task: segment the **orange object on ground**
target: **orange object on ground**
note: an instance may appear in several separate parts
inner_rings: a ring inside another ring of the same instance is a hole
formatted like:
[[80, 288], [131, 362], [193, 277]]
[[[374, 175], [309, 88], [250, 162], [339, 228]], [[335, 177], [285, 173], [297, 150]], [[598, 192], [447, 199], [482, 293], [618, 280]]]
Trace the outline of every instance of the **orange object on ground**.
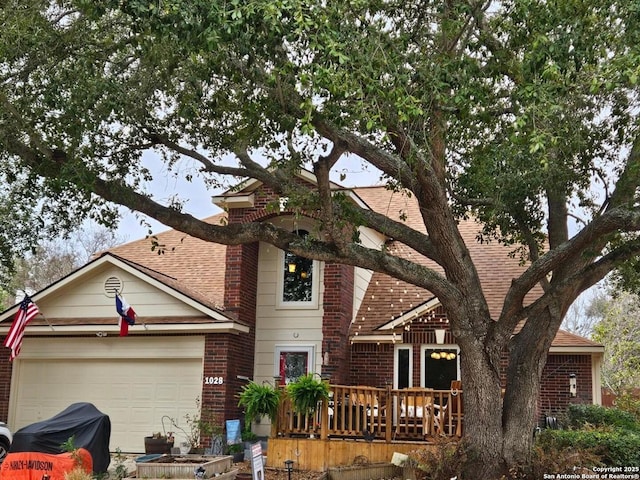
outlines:
[[49, 454], [33, 452], [17, 452], [8, 454], [0, 467], [0, 480], [41, 480], [47, 474], [50, 480], [65, 480], [65, 473], [69, 472], [74, 469], [77, 465], [81, 465], [85, 471], [91, 474], [93, 469], [93, 463], [91, 455], [88, 450], [81, 448], [72, 453], [54, 454]]

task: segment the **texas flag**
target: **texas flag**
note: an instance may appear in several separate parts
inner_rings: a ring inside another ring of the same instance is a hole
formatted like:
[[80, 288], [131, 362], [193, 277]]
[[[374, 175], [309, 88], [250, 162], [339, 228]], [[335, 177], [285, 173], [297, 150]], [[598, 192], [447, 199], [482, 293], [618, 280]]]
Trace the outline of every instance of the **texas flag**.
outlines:
[[136, 314], [132, 307], [128, 304], [124, 298], [116, 294], [116, 310], [120, 317], [119, 323], [120, 327], [120, 336], [128, 336], [128, 327], [135, 324]]

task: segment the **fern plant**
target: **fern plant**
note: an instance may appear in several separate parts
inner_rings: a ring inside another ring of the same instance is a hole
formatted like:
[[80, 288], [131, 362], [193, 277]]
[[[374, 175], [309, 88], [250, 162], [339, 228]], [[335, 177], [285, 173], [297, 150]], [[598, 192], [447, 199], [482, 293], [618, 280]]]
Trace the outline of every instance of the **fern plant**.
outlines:
[[328, 382], [321, 380], [315, 378], [313, 372], [300, 377], [287, 385], [287, 393], [292, 402], [295, 411], [304, 415], [308, 415], [312, 413], [317, 409], [318, 405], [321, 401], [325, 401], [329, 399], [330, 388]]
[[247, 423], [249, 424], [263, 415], [268, 417], [272, 422], [276, 417], [281, 396], [282, 391], [268, 384], [261, 384], [251, 381], [242, 387], [242, 391], [239, 395], [239, 401], [238, 405], [244, 408]]

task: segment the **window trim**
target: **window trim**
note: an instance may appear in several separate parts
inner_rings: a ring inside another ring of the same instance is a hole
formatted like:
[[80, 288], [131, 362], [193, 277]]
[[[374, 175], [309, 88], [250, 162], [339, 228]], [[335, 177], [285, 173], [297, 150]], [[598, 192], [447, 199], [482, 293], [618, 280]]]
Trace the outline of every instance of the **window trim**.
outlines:
[[426, 365], [424, 361], [425, 355], [426, 350], [456, 350], [456, 360], [455, 358], [456, 366], [456, 380], [461, 380], [460, 359], [460, 347], [456, 344], [446, 344], [442, 345], [438, 344], [422, 344], [420, 348], [420, 383], [421, 387], [425, 388], [426, 379], [425, 378], [425, 371]]
[[404, 349], [409, 350], [409, 367], [408, 365], [409, 373], [409, 384], [408, 388], [413, 388], [413, 345], [407, 344], [396, 344], [394, 347], [394, 356], [393, 379], [393, 388], [395, 389], [399, 388], [398, 386], [399, 374], [399, 351]]
[[306, 373], [310, 373], [315, 372], [315, 350], [316, 346], [312, 344], [277, 344], [274, 349], [274, 378], [279, 377], [280, 375], [280, 357], [282, 352], [305, 352], [308, 354], [307, 371]]

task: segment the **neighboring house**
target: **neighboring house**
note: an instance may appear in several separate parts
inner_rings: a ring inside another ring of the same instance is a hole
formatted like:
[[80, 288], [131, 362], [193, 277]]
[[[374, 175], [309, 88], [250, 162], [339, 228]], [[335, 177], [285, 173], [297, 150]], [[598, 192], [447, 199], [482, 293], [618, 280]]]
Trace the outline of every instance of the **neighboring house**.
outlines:
[[[317, 372], [335, 384], [401, 388], [415, 386], [448, 389], [451, 381], [459, 378], [459, 352], [441, 304], [428, 291], [361, 268], [302, 259], [264, 243], [226, 246], [205, 242], [172, 230], [156, 235], [154, 251], [148, 238], [117, 247], [32, 296], [43, 314], [28, 325], [20, 356], [10, 364], [8, 348], [0, 363], [0, 419], [6, 419], [13, 429], [49, 417], [76, 401], [90, 401], [110, 416], [112, 424], [111, 450], [142, 452], [144, 436], [163, 430], [164, 415], [179, 420], [194, 410], [196, 400], [226, 419], [242, 418], [236, 397], [246, 379], [283, 383], [305, 372]], [[599, 370], [604, 347], [561, 330], [554, 340], [545, 370], [539, 406], [541, 415], [554, 414], [571, 402], [601, 403]], [[208, 223], [268, 221], [301, 234], [314, 230], [314, 219], [294, 214], [283, 206], [280, 212], [266, 206], [277, 199], [257, 181], [251, 181], [213, 200], [227, 212], [207, 218]], [[479, 225], [467, 220], [460, 227], [477, 265], [492, 313], [496, 316], [510, 280], [523, 269], [503, 245], [476, 242]], [[395, 218], [420, 223], [415, 201], [381, 187], [345, 189], [354, 202]], [[114, 295], [118, 290], [139, 315], [128, 337], [119, 337]], [[411, 250], [371, 230], [363, 228], [360, 239], [365, 246], [390, 249], [411, 257]], [[6, 335], [18, 305], [0, 314], [0, 335]], [[573, 397], [569, 391], [569, 375], [575, 375], [577, 392]], [[268, 425], [253, 426], [258, 434], [267, 435]], [[313, 176], [303, 171], [299, 180], [313, 182]], [[171, 430], [165, 418], [165, 430]]]

